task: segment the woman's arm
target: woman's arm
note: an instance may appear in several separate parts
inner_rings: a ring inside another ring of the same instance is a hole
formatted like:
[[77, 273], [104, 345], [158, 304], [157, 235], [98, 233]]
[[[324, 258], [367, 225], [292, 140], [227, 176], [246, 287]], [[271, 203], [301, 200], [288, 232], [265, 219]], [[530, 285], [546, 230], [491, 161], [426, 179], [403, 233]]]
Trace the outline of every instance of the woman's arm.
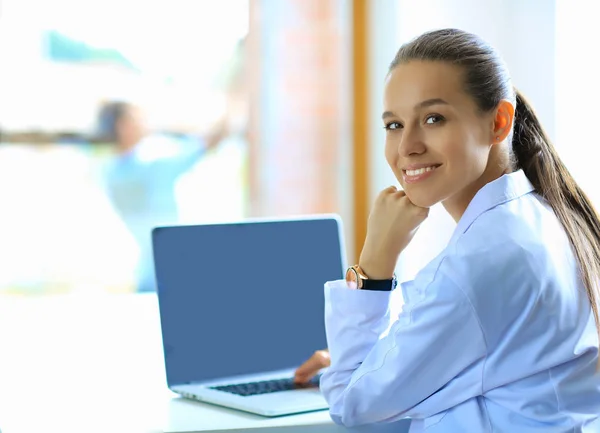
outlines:
[[439, 271], [432, 281], [415, 281], [403, 286], [403, 291], [408, 291], [402, 312], [386, 334], [388, 301], [381, 292], [370, 292], [329, 284], [325, 286], [327, 340], [331, 358], [331, 365], [321, 378], [321, 389], [329, 404], [332, 419], [337, 423], [349, 426], [382, 422], [391, 422], [406, 417], [424, 418], [445, 410], [482, 393], [483, 361], [487, 352], [484, 336], [470, 301], [457, 284]]

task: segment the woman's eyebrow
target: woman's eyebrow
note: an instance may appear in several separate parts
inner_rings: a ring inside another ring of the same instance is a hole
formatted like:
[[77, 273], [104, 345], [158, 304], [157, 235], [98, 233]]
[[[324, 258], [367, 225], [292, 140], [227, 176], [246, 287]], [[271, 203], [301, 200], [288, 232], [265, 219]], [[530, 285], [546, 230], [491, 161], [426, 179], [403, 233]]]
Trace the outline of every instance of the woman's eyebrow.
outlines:
[[[433, 99], [428, 99], [421, 102], [415, 105], [414, 110], [417, 111], [420, 109], [435, 105], [449, 105], [448, 102], [440, 98], [431, 98]], [[385, 111], [382, 115], [382, 119], [393, 117], [398, 117], [391, 111]]]

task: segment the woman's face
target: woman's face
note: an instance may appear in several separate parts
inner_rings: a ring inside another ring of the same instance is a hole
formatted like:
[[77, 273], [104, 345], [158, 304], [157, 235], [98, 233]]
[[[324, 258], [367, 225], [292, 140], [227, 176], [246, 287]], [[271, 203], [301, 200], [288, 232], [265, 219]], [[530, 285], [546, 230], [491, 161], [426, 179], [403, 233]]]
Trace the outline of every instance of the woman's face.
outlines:
[[475, 102], [464, 90], [464, 81], [462, 69], [449, 63], [428, 61], [412, 61], [394, 68], [388, 76], [385, 84], [383, 120], [386, 130], [385, 156], [396, 177], [412, 203], [422, 207], [428, 207], [443, 201], [446, 206], [453, 201], [464, 202], [464, 210], [477, 191], [475, 187], [486, 169], [493, 140], [494, 128], [493, 113], [483, 114], [478, 110]]
[[116, 127], [119, 144], [126, 150], [135, 146], [145, 137], [148, 132], [147, 129], [144, 114], [141, 109], [133, 106], [130, 106], [118, 121]]

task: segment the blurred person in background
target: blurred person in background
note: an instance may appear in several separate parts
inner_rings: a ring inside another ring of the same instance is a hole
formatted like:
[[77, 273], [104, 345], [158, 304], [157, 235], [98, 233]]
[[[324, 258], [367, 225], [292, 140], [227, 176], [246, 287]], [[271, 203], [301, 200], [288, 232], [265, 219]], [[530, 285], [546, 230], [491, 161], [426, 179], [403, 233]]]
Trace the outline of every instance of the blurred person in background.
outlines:
[[164, 135], [150, 133], [142, 108], [129, 102], [113, 101], [102, 106], [99, 112], [97, 121], [101, 140], [114, 145], [116, 154], [103, 172], [103, 181], [106, 192], [115, 210], [129, 230], [139, 248], [139, 257], [136, 273], [137, 291], [144, 292], [155, 291], [155, 285], [151, 241], [151, 231], [154, 226], [177, 224], [179, 219], [175, 188], [178, 179], [189, 170], [209, 151], [217, 147], [228, 134], [227, 119], [220, 120], [206, 136], [181, 139]]

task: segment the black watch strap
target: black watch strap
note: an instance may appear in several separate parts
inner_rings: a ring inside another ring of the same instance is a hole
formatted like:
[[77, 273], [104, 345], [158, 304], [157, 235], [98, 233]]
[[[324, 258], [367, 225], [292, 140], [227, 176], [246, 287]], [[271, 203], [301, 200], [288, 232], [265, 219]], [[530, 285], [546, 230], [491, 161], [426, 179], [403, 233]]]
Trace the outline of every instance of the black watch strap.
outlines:
[[397, 284], [396, 278], [395, 277], [391, 279], [381, 280], [377, 280], [367, 279], [362, 281], [362, 286], [361, 290], [384, 291], [391, 291], [395, 289]]

